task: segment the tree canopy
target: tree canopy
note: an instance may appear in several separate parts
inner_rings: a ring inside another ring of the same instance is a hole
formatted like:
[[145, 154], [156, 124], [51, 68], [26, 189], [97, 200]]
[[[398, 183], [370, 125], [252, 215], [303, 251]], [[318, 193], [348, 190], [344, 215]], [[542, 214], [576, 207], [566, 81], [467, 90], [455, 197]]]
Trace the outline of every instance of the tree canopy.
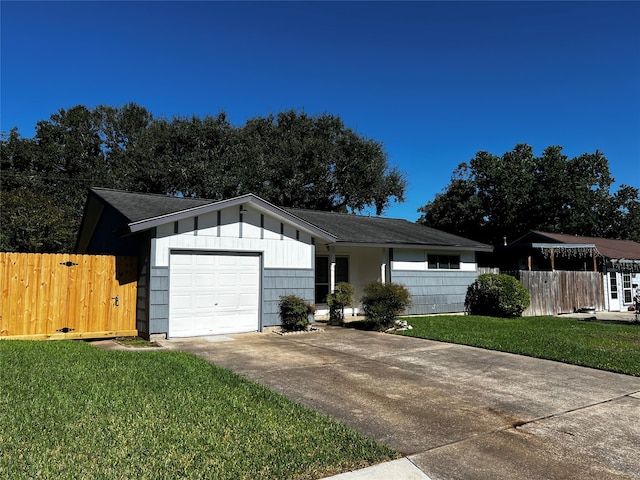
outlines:
[[97, 186], [142, 192], [190, 196], [218, 200], [251, 192], [279, 206], [349, 212], [357, 212], [371, 207], [379, 215], [394, 201], [403, 201], [406, 184], [403, 172], [390, 165], [382, 143], [364, 137], [345, 126], [339, 117], [327, 114], [312, 116], [294, 111], [290, 111], [249, 119], [240, 127], [232, 126], [224, 113], [202, 118], [197, 116], [168, 119], [156, 118], [142, 106], [128, 104], [122, 107], [99, 106], [91, 109], [80, 105], [66, 110], [62, 109], [36, 124], [34, 138], [23, 138], [16, 128], [1, 136], [0, 219], [0, 250], [34, 252], [69, 251], [73, 248], [89, 186]]
[[495, 245], [502, 244], [504, 239], [513, 240], [530, 230], [587, 236], [640, 241], [640, 198], [638, 188], [622, 184], [616, 192], [611, 192], [614, 181], [610, 173], [608, 161], [602, 152], [586, 153], [571, 159], [563, 155], [561, 146], [549, 146], [541, 156], [535, 156], [530, 145], [518, 144], [513, 150], [498, 156], [482, 150], [467, 163], [461, 163], [453, 173], [450, 184], [432, 200], [418, 210], [421, 214], [420, 223], [452, 233]]

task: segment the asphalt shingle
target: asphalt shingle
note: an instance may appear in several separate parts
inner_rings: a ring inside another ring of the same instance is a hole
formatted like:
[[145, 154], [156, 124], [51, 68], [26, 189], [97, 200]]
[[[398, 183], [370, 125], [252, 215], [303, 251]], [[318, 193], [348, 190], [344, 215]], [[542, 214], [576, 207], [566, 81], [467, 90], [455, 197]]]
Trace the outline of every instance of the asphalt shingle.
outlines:
[[[414, 245], [425, 245], [483, 250], [491, 250], [490, 246], [402, 219], [363, 216], [348, 214], [290, 208], [283, 209], [302, 220], [336, 236], [339, 243], [359, 244]], [[101, 188], [92, 188], [93, 194], [124, 216], [129, 223], [133, 223], [180, 212], [204, 205], [217, 203], [217, 201], [206, 199], [174, 197], [163, 195], [131, 192]]]
[[158, 194], [154, 194], [131, 192], [94, 187], [91, 190], [104, 202], [110, 205], [119, 212], [130, 222], [136, 222], [186, 210], [196, 207], [216, 202], [212, 200], [192, 198], [176, 197]]

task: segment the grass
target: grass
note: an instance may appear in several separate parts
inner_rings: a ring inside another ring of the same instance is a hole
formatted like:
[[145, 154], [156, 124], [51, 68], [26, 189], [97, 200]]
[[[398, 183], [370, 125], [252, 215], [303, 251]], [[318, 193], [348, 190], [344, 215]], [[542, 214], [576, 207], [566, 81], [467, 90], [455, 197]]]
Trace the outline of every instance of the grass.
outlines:
[[397, 332], [403, 335], [467, 345], [536, 357], [636, 376], [640, 376], [640, 325], [619, 322], [585, 321], [572, 318], [544, 317], [528, 317], [509, 319], [469, 315], [471, 316], [434, 316], [405, 318], [414, 329]]
[[0, 478], [40, 478], [63, 479], [79, 478], [140, 479], [178, 478], [191, 479], [295, 479], [318, 478], [396, 458], [397, 452], [366, 438], [341, 424], [237, 375], [186, 353], [154, 351], [145, 352], [103, 351], [79, 341], [35, 342], [0, 340]]

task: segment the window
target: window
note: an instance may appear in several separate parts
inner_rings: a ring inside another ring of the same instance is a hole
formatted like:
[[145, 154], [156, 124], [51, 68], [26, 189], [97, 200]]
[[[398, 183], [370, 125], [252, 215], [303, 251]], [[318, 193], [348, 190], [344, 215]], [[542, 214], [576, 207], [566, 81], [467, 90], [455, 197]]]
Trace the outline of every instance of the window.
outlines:
[[315, 303], [325, 303], [329, 290], [329, 257], [316, 257], [315, 262]]
[[623, 285], [624, 303], [627, 304], [632, 303], [632, 291], [631, 274], [629, 273], [623, 273]]
[[[315, 303], [326, 303], [327, 296], [330, 292], [330, 266], [329, 257], [324, 256], [320, 256], [315, 258]], [[335, 280], [336, 284], [342, 282], [349, 282], [349, 266], [348, 257], [336, 257], [335, 262], [336, 260]]]
[[428, 269], [460, 269], [460, 256], [456, 255], [433, 255], [429, 254], [428, 257]]
[[610, 291], [611, 299], [617, 299], [618, 297], [617, 282], [617, 277], [615, 273], [612, 273], [610, 277]]
[[336, 268], [335, 277], [336, 284], [342, 282], [349, 282], [349, 270], [348, 257], [336, 257]]

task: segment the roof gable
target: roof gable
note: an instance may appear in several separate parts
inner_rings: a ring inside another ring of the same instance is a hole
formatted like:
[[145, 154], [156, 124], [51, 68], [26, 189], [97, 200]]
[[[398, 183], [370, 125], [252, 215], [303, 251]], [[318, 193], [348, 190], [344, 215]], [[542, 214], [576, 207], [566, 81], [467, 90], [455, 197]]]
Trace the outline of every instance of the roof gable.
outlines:
[[126, 225], [121, 226], [131, 233], [140, 232], [171, 222], [193, 217], [225, 208], [251, 203], [259, 210], [273, 214], [282, 218], [313, 235], [329, 241], [335, 240], [334, 236], [268, 202], [252, 194], [248, 194], [225, 200], [217, 201], [204, 199], [177, 197], [155, 194], [148, 194], [92, 187], [90, 196], [94, 196], [102, 203], [110, 206], [126, 219]]

